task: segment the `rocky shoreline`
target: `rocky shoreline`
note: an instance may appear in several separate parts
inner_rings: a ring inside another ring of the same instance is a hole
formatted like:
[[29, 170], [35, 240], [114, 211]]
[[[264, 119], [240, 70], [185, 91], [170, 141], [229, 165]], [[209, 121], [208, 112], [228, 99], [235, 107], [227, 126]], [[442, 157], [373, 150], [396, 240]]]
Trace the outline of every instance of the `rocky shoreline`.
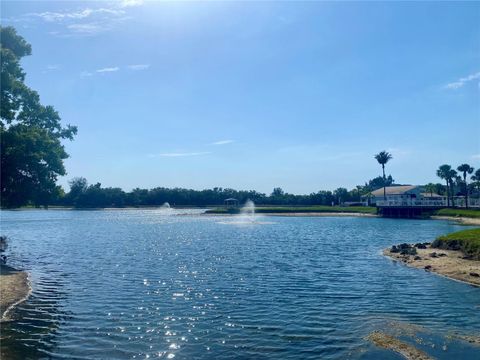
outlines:
[[27, 272], [17, 270], [13, 268], [2, 264], [0, 267], [0, 291], [1, 295], [0, 300], [0, 308], [1, 320], [2, 322], [8, 320], [9, 311], [19, 304], [27, 299], [31, 290], [30, 283]]
[[480, 287], [480, 261], [470, 259], [464, 255], [461, 251], [451, 250], [447, 250], [432, 248], [430, 243], [425, 243], [409, 244], [405, 244], [395, 245], [383, 251], [384, 255], [389, 257], [395, 261], [403, 262], [406, 265], [444, 276], [451, 279], [463, 282]]

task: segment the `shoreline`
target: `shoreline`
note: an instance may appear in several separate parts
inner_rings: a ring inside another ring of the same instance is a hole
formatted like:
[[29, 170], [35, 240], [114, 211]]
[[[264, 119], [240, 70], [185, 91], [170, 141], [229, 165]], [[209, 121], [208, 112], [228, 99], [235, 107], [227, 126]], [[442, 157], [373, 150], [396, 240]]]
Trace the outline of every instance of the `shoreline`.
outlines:
[[0, 322], [3, 322], [13, 320], [8, 317], [9, 312], [19, 304], [28, 299], [32, 290], [28, 272], [15, 269], [9, 266], [1, 264], [0, 267], [0, 292], [2, 295], [0, 298], [0, 311], [1, 315]]
[[430, 217], [430, 219], [435, 220], [441, 220], [454, 221], [458, 222], [463, 225], [480, 225], [480, 218], [461, 217], [443, 216], [437, 216], [435, 215]]
[[446, 250], [433, 248], [428, 244], [425, 249], [416, 248], [417, 254], [413, 255], [405, 255], [398, 253], [392, 253], [390, 248], [384, 249], [382, 254], [394, 261], [402, 263], [407, 266], [433, 273], [436, 275], [442, 276], [451, 280], [462, 282], [473, 286], [480, 287], [480, 261], [476, 260], [470, 260], [464, 259], [464, 255], [461, 251], [453, 250]]
[[[285, 213], [279, 212], [270, 212], [272, 213], [264, 212], [259, 213], [255, 213], [255, 216], [275, 216], [296, 217], [294, 216], [303, 217], [380, 217], [375, 214], [364, 213], [360, 213], [334, 212], [283, 212]], [[237, 216], [240, 214], [222, 213], [203, 213], [199, 215], [208, 216]]]
[[357, 213], [351, 212], [353, 213], [343, 212], [295, 212], [277, 213], [273, 213], [263, 212], [261, 213], [256, 213], [257, 216], [263, 216], [261, 215], [272, 216], [276, 216], [297, 217], [295, 216], [302, 217], [379, 217], [375, 214], [363, 213]]

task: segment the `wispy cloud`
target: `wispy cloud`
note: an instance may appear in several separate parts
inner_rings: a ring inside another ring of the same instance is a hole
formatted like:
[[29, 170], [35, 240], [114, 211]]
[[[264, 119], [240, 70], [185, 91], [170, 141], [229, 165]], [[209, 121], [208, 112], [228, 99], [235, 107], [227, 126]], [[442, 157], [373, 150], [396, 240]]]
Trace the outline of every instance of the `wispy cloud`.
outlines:
[[229, 144], [234, 142], [236, 141], [232, 140], [228, 139], [229, 140], [222, 140], [211, 143], [211, 145], [222, 145]]
[[184, 152], [182, 153], [166, 153], [154, 154], [150, 154], [149, 157], [188, 157], [206, 155], [211, 154], [211, 152]]
[[450, 84], [445, 85], [445, 89], [455, 90], [460, 88], [472, 81], [478, 79], [480, 79], [480, 72], [476, 72], [478, 73], [471, 74], [465, 77], [461, 78], [454, 82], [448, 83]]
[[[77, 23], [75, 24], [71, 24], [67, 26], [68, 31], [69, 30], [77, 35], [86, 35], [88, 36], [97, 34], [105, 30], [106, 29], [99, 24], [95, 23]], [[62, 36], [62, 33], [58, 35]], [[64, 37], [67, 34], [63, 34]]]
[[[122, 68], [119, 66], [110, 66], [112, 67], [107, 67], [98, 69], [93, 71], [84, 71], [80, 73], [81, 78], [82, 77], [86, 77], [93, 76], [95, 72], [96, 73], [100, 74], [116, 72], [120, 71]], [[127, 68], [134, 71], [139, 71], [148, 69], [151, 66], [148, 64], [138, 64], [134, 65], [129, 65], [123, 68], [123, 69]]]
[[128, 69], [136, 71], [143, 70], [145, 70], [149, 68], [150, 66], [150, 64], [136, 64], [127, 66], [128, 68]]
[[480, 154], [475, 154], [470, 157], [475, 160], [480, 160]]
[[48, 73], [54, 71], [59, 70], [61, 66], [56, 64], [51, 64], [53, 65], [48, 65], [45, 69], [44, 71], [43, 69], [43, 73]]
[[107, 2], [102, 2], [101, 7], [96, 7], [92, 6], [67, 10], [56, 11], [34, 12], [28, 13], [12, 18], [2, 19], [2, 22], [18, 23], [22, 22], [30, 25], [34, 25], [39, 22], [51, 24], [49, 25], [55, 29], [49, 29], [48, 33], [58, 37], [73, 37], [92, 36], [115, 29], [121, 23], [131, 18], [129, 14], [130, 8], [144, 4], [142, 0], [123, 0], [125, 1]]
[[93, 75], [94, 74], [88, 71], [82, 71], [80, 74], [81, 77], [89, 77]]
[[124, 8], [129, 7], [133, 7], [142, 5], [145, 2], [142, 0], [122, 0], [120, 4], [120, 7]]
[[116, 72], [120, 70], [121, 69], [117, 66], [113, 67], [102, 68], [95, 71], [98, 73], [103, 73], [112, 72]]
[[81, 10], [75, 11], [53, 12], [29, 13], [24, 16], [29, 17], [36, 17], [41, 19], [47, 22], [61, 22], [71, 20], [75, 20], [84, 19], [95, 16], [100, 15], [112, 15], [116, 16], [125, 14], [124, 10], [112, 8], [98, 8], [96, 9], [86, 8]]

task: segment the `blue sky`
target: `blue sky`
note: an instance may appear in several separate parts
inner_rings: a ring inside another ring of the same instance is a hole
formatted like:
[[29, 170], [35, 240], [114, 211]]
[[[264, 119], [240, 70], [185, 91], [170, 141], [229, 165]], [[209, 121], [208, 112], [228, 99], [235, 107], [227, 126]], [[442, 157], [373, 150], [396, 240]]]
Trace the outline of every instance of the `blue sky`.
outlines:
[[411, 2], [407, 3], [251, 2], [146, 2], [130, 0], [113, 2], [29, 1], [2, 2], [2, 25], [13, 25], [33, 46], [33, 55], [23, 60], [28, 84], [40, 93], [43, 104], [55, 105], [64, 122], [77, 125], [80, 130], [75, 140], [65, 144], [70, 157], [66, 162], [68, 175], [59, 182], [65, 186], [71, 177], [84, 176], [92, 183], [125, 188], [165, 186], [200, 189], [218, 186], [269, 192], [278, 185], [290, 193], [307, 193], [341, 186], [350, 188], [380, 174], [381, 168], [372, 157], [377, 151], [388, 150], [395, 156], [386, 169], [398, 182], [418, 184], [436, 181], [435, 169], [444, 162], [456, 166], [465, 162], [480, 168], [480, 3]]

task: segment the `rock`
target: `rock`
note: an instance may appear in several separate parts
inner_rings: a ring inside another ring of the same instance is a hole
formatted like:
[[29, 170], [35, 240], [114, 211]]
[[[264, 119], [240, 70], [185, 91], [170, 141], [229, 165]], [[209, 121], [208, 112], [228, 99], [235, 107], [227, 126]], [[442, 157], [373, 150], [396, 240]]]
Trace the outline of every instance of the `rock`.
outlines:
[[437, 258], [438, 256], [436, 252], [433, 252], [428, 255], [433, 258]]
[[447, 254], [443, 253], [439, 253], [438, 256], [443, 257], [447, 256]]
[[425, 244], [421, 243], [416, 243], [414, 246], [419, 249], [426, 249], [427, 247]]
[[395, 245], [391, 247], [390, 252], [393, 253], [399, 253], [402, 255], [416, 255], [417, 253], [416, 248], [411, 245], [406, 243], [402, 243], [402, 244], [395, 246]]
[[415, 260], [421, 260], [423, 259], [419, 256], [415, 256], [414, 259]]
[[416, 248], [412, 247], [404, 249], [403, 248], [400, 252], [401, 255], [416, 255], [417, 253], [417, 252]]
[[433, 267], [431, 265], [427, 265], [423, 268], [426, 270], [429, 270]]
[[469, 275], [473, 277], [480, 277], [480, 274], [479, 274], [475, 272], [470, 272]]
[[5, 251], [7, 248], [7, 237], [5, 236], [0, 236], [0, 252], [5, 252]]
[[390, 250], [391, 253], [397, 253], [401, 251], [394, 245], [393, 245]]

